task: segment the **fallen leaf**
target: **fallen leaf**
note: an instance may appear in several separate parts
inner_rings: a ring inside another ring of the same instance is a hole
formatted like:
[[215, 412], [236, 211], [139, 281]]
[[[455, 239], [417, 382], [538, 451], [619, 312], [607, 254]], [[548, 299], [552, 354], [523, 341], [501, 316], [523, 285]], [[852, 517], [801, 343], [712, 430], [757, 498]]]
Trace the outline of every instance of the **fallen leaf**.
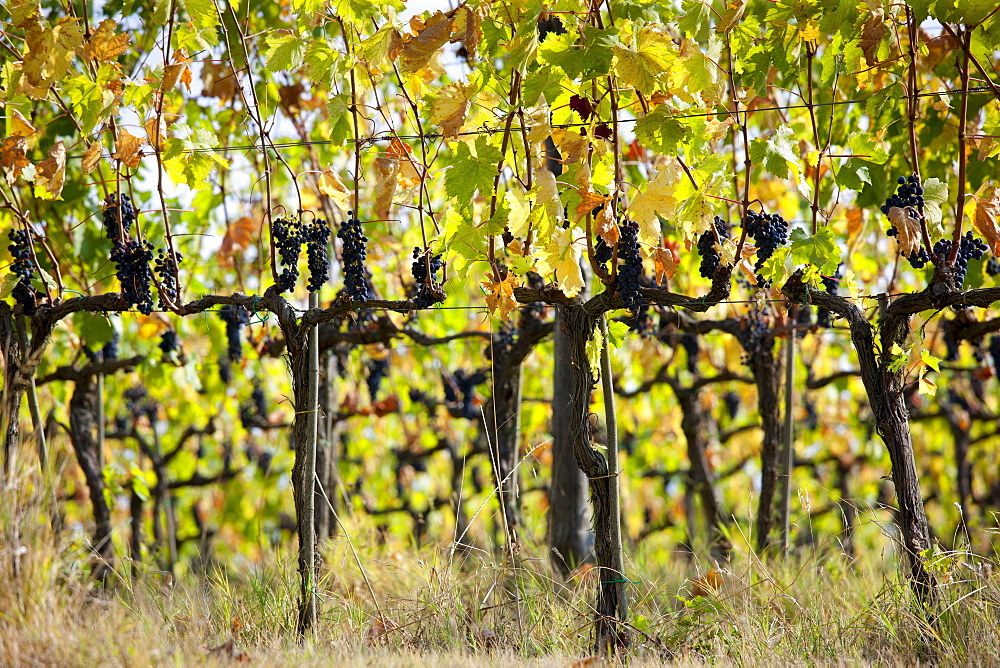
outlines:
[[233, 639], [230, 639], [225, 642], [215, 647], [206, 647], [206, 654], [209, 656], [217, 656], [225, 658], [232, 661], [241, 662], [250, 662], [251, 660], [248, 654], [236, 646]]

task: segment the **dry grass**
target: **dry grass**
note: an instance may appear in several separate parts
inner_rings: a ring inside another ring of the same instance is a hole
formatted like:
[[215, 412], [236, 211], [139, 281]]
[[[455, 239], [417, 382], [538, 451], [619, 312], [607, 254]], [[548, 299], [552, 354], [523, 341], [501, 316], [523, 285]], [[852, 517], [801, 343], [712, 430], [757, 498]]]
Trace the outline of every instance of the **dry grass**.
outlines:
[[[256, 664], [411, 666], [518, 665], [597, 665], [590, 657], [594, 571], [565, 586], [554, 582], [551, 570], [539, 551], [525, 550], [514, 569], [499, 556], [481, 553], [454, 556], [447, 548], [412, 550], [379, 546], [355, 533], [356, 561], [344, 537], [331, 542], [325, 555], [321, 624], [312, 638], [301, 644], [295, 634], [295, 581], [292, 554], [268, 553], [262, 563], [229, 570], [217, 565], [201, 576], [189, 575], [173, 586], [161, 573], [148, 569], [135, 580], [121, 567], [114, 585], [103, 591], [90, 584], [83, 547], [67, 539], [53, 540], [44, 511], [33, 505], [13, 509], [8, 498], [0, 503], [0, 663], [7, 665], [128, 665], [250, 662]], [[869, 663], [910, 664], [919, 659], [945, 664], [1000, 665], [1000, 630], [995, 622], [1000, 601], [1000, 582], [991, 562], [966, 552], [942, 555], [935, 565], [945, 582], [940, 616], [934, 625], [924, 620], [890, 558], [877, 553], [852, 565], [833, 548], [805, 552], [787, 562], [762, 562], [747, 551], [739, 549], [720, 577], [694, 581], [710, 567], [673, 556], [650, 539], [634, 552], [631, 619], [634, 630], [629, 662], [633, 665], [725, 663], [748, 664], [820, 663], [825, 664]]]

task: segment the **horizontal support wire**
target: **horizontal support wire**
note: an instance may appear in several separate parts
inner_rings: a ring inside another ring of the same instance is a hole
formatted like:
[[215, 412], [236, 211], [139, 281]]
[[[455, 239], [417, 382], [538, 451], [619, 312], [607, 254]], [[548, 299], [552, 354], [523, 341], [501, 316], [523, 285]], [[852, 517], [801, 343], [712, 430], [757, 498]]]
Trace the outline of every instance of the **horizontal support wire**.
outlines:
[[[331, 140], [303, 140], [305, 141], [270, 142], [264, 147], [255, 144], [243, 145], [234, 145], [211, 148], [200, 148], [182, 149], [180, 153], [224, 153], [232, 151], [253, 151], [262, 152], [267, 149], [280, 150], [316, 146], [340, 144]], [[362, 146], [397, 140], [432, 140], [444, 138], [442, 133], [434, 133], [399, 135], [390, 130], [358, 139], [348, 139], [347, 143], [357, 143]], [[735, 113], [746, 115], [761, 112], [769, 112], [868, 103], [874, 96], [868, 98], [794, 105], [786, 105], [743, 110]], [[903, 95], [898, 99], [955, 95], [965, 92], [972, 94], [993, 92], [988, 86], [977, 86], [966, 90], [952, 89], [944, 91], [919, 93], [913, 96]], [[673, 115], [669, 118], [678, 120], [731, 115], [735, 112], [722, 110], [718, 111]], [[456, 133], [454, 137], [498, 134], [504, 132], [505, 127], [484, 127], [479, 129]], [[552, 129], [568, 129], [578, 127], [590, 127], [590, 122], [554, 124]], [[620, 119], [618, 123], [635, 123], [640, 119]], [[67, 156], [67, 159], [81, 159], [83, 154]], [[520, 132], [523, 128], [511, 127], [511, 132]], [[151, 151], [147, 155], [153, 155], [156, 151]]]

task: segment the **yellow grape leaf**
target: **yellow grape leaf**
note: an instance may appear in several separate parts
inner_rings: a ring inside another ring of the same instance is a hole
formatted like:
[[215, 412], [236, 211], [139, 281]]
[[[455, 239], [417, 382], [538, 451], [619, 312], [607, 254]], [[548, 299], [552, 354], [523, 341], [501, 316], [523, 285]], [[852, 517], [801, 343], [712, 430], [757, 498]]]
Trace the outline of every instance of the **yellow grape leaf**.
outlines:
[[918, 390], [919, 394], [931, 396], [936, 395], [937, 385], [925, 377], [927, 376], [920, 376], [918, 383]]
[[82, 169], [86, 175], [94, 171], [100, 162], [102, 154], [102, 147], [100, 143], [95, 141], [90, 143], [84, 153], [82, 160]]
[[517, 309], [519, 303], [513, 298], [514, 282], [514, 273], [509, 273], [502, 281], [496, 282], [485, 280], [482, 284], [487, 293], [486, 298], [487, 304], [490, 314], [499, 315], [500, 319], [506, 321], [511, 313]]
[[590, 145], [588, 139], [577, 132], [571, 130], [561, 129], [557, 129], [552, 132], [552, 137], [559, 151], [563, 164], [573, 164], [586, 157], [587, 149]]
[[672, 251], [666, 248], [659, 247], [654, 249], [653, 254], [655, 273], [655, 279], [657, 283], [673, 278], [679, 266], [678, 260], [674, 255]]
[[973, 224], [991, 248], [994, 255], [1000, 255], [1000, 228], [998, 224], [1000, 220], [1000, 188], [993, 186], [984, 186], [978, 194]]
[[552, 133], [552, 129], [550, 121], [551, 115], [550, 109], [543, 96], [539, 98], [540, 103], [536, 105], [524, 110], [524, 120], [525, 124], [528, 129], [528, 140], [531, 144], [535, 144], [545, 141]]
[[146, 315], [138, 314], [139, 327], [138, 336], [142, 339], [149, 339], [158, 336], [171, 328], [170, 323], [158, 315]]
[[144, 124], [144, 128], [146, 132], [148, 143], [158, 151], [162, 151], [164, 145], [167, 139], [167, 134], [164, 132], [165, 126], [161, 118], [159, 122], [155, 116], [147, 120]]
[[131, 135], [127, 130], [121, 129], [115, 143], [116, 150], [112, 154], [112, 158], [120, 161], [130, 168], [135, 169], [138, 165], [141, 157], [140, 148], [146, 143], [145, 139]]
[[103, 62], [114, 60], [126, 52], [131, 38], [129, 34], [125, 33], [118, 35], [113, 34], [117, 25], [114, 20], [109, 18], [102, 21], [84, 45], [82, 54], [85, 59]]
[[400, 186], [404, 188], [412, 188], [421, 182], [420, 174], [416, 168], [412, 155], [412, 148], [398, 139], [394, 139], [390, 144], [386, 152], [386, 158], [394, 160], [398, 163], [399, 167], [398, 181]]
[[27, 147], [30, 148], [33, 146], [36, 139], [36, 128], [16, 109], [10, 108], [11, 113], [10, 117], [11, 135], [21, 135], [27, 139]]
[[9, 186], [13, 184], [27, 167], [31, 166], [31, 162], [26, 157], [27, 139], [19, 134], [4, 138], [0, 144], [0, 166], [7, 172], [6, 177]]
[[845, 268], [844, 275], [841, 279], [840, 286], [847, 288], [849, 299], [857, 299], [861, 294], [861, 287], [853, 271]]
[[595, 380], [600, 380], [600, 361], [605, 342], [601, 331], [599, 325], [595, 325], [592, 337], [587, 341], [586, 350], [591, 374]]
[[37, 171], [34, 183], [34, 194], [42, 200], [52, 200], [61, 199], [61, 193], [64, 184], [66, 163], [66, 149], [63, 141], [59, 140], [50, 149], [47, 158], [37, 165]]
[[545, 275], [555, 274], [556, 281], [559, 287], [567, 297], [575, 297], [585, 285], [580, 265], [581, 249], [574, 238], [581, 236], [578, 228], [563, 229], [558, 228], [553, 231], [539, 258], [539, 271]]
[[318, 188], [321, 193], [331, 198], [335, 205], [344, 212], [351, 210], [350, 199], [350, 193], [338, 174], [331, 166], [322, 171], [318, 179]]
[[671, 37], [659, 28], [652, 25], [647, 25], [641, 29], [636, 39], [635, 48], [614, 45], [615, 71], [624, 83], [635, 88], [641, 93], [650, 94], [658, 84], [657, 76], [670, 69], [677, 56]]
[[890, 207], [888, 217], [897, 231], [897, 238], [900, 252], [908, 256], [918, 251], [922, 245], [919, 221], [911, 216], [905, 209], [898, 207]]
[[445, 139], [455, 138], [465, 122], [470, 103], [469, 94], [470, 88], [461, 83], [452, 83], [442, 87], [440, 93], [431, 105], [430, 110], [430, 122], [441, 127]]
[[526, 193], [516, 188], [512, 188], [505, 193], [504, 200], [510, 211], [507, 223], [507, 227], [510, 233], [516, 238], [522, 237], [527, 234], [529, 227], [528, 222], [532, 207], [531, 201]]
[[450, 40], [453, 20], [438, 10], [425, 24], [417, 15], [411, 19], [410, 25], [415, 34], [404, 36], [404, 44], [399, 56], [400, 62], [399, 67], [402, 72], [407, 73], [416, 72], [428, 64], [440, 48]]
[[26, 31], [24, 60], [22, 65], [24, 93], [37, 97], [44, 97], [47, 93], [48, 87], [54, 82], [62, 79], [68, 71], [75, 55], [83, 45], [83, 30], [77, 18], [63, 17], [55, 27], [42, 22], [37, 22]]
[[377, 219], [384, 220], [388, 219], [393, 201], [400, 169], [398, 160], [382, 157], [375, 159], [376, 168], [380, 175], [375, 187], [375, 214]]
[[640, 224], [639, 239], [643, 244], [658, 245], [661, 232], [657, 214], [667, 219], [675, 217], [678, 204], [674, 191], [683, 174], [683, 170], [675, 159], [670, 158], [659, 166], [655, 175], [647, 184], [644, 190], [633, 199], [628, 209], [632, 219]]
[[554, 221], [562, 218], [563, 211], [563, 207], [559, 197], [558, 189], [555, 175], [547, 169], [543, 168], [535, 169], [534, 180], [535, 202], [546, 207], [548, 211], [550, 219]]
[[799, 34], [800, 38], [804, 41], [814, 41], [818, 39], [820, 33], [818, 24], [812, 21], [807, 21], [805, 26], [800, 29]]

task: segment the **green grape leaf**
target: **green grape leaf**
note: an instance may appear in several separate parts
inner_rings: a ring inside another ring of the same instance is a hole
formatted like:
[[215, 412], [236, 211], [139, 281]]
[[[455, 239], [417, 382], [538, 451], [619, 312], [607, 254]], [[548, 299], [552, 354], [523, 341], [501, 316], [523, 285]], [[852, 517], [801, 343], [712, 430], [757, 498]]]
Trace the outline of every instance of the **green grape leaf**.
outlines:
[[615, 58], [614, 68], [622, 82], [637, 89], [640, 93], [649, 94], [656, 89], [659, 75], [669, 70], [673, 62], [677, 61], [677, 54], [669, 36], [658, 29], [648, 26], [641, 29], [635, 40], [634, 48], [618, 45], [612, 47]]
[[838, 246], [832, 230], [828, 227], [822, 227], [813, 235], [808, 235], [804, 229], [797, 228], [791, 232], [791, 256], [794, 264], [806, 264], [816, 267], [821, 274], [831, 275], [836, 272], [841, 260], [841, 252]]
[[799, 158], [794, 149], [797, 138], [789, 125], [781, 124], [770, 138], [758, 138], [751, 141], [750, 157], [753, 162], [761, 164], [774, 175], [780, 178], [788, 178], [791, 167], [799, 172]]
[[887, 148], [887, 142], [884, 141], [873, 132], [859, 132], [850, 136], [848, 140], [848, 145], [854, 155], [860, 159], [877, 164], [883, 164], [888, 160], [889, 154]]
[[269, 69], [277, 71], [297, 69], [303, 62], [307, 48], [307, 43], [301, 39], [291, 30], [277, 30], [268, 35], [266, 39], [267, 49], [265, 56]]
[[627, 324], [623, 322], [614, 320], [608, 322], [608, 340], [610, 345], [615, 348], [620, 348], [624, 341], [629, 328]]
[[475, 155], [467, 142], [457, 142], [453, 159], [445, 178], [445, 187], [448, 197], [458, 199], [461, 204], [470, 204], [476, 191], [487, 193], [492, 192], [493, 182], [501, 155], [500, 150], [490, 145], [488, 139], [481, 135], [476, 138]]
[[645, 146], [663, 155], [672, 155], [677, 153], [679, 145], [687, 138], [689, 131], [688, 126], [680, 120], [672, 117], [669, 109], [662, 104], [645, 116], [639, 119], [635, 125], [635, 137]]

